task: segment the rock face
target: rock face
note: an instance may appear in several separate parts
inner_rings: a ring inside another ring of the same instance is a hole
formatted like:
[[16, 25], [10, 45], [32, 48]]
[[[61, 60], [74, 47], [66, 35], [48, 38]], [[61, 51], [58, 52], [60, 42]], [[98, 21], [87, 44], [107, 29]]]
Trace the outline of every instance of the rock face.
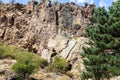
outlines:
[[[79, 54], [82, 53], [83, 53], [83, 49], [81, 48], [86, 47], [90, 47], [88, 44], [93, 42], [88, 39], [84, 37], [72, 37], [71, 39], [65, 38], [60, 38], [64, 40], [63, 41], [68, 39], [66, 46], [63, 48], [62, 49], [58, 54], [57, 52], [57, 56], [60, 56], [64, 58], [70, 63], [71, 67], [71, 71], [74, 75], [74, 80], [80, 80], [80, 72], [85, 71], [85, 68], [83, 64], [83, 59], [81, 55]], [[57, 43], [55, 46], [51, 46], [48, 48], [51, 48], [55, 50], [56, 52], [57, 48]], [[58, 39], [53, 39], [55, 40], [51, 42], [50, 40], [50, 42], [54, 44], [54, 42], [58, 42], [56, 40]], [[61, 41], [61, 44], [58, 45], [64, 46], [64, 45]]]
[[41, 3], [36, 2], [34, 1], [30, 2], [26, 5], [23, 5], [18, 3], [14, 4], [13, 5], [0, 3], [0, 40], [7, 44], [11, 45], [15, 45], [22, 48], [27, 49], [36, 53], [41, 54], [42, 50], [46, 49], [48, 47], [47, 44], [49, 39], [57, 37], [57, 35], [67, 36], [70, 37], [71, 35], [75, 35], [80, 36], [84, 33], [84, 28], [85, 30], [86, 26], [90, 24], [89, 18], [92, 16], [94, 5], [89, 5], [82, 7], [77, 5], [73, 3], [67, 3], [63, 4], [59, 3], [51, 4], [49, 0], [41, 0]]

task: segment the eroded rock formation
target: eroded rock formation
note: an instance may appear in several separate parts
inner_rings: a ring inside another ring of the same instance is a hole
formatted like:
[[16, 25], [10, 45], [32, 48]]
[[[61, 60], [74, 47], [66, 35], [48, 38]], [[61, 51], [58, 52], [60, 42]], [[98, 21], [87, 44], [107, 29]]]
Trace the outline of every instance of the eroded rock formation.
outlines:
[[90, 23], [89, 19], [93, 12], [94, 6], [95, 5], [88, 5], [84, 7], [79, 6], [73, 3], [68, 3], [62, 4], [58, 3], [54, 4], [51, 4], [49, 0], [42, 0], [41, 3], [36, 2], [34, 1], [30, 2], [26, 5], [24, 5], [17, 3], [13, 5], [7, 4], [0, 4], [0, 40], [6, 43], [6, 44], [15, 45], [22, 48], [27, 49], [36, 53], [41, 53], [43, 49], [47, 48], [48, 39], [53, 38], [54, 38], [59, 35], [69, 37], [72, 35], [81, 36], [84, 32], [84, 28], [85, 30], [86, 26], [90, 24]]

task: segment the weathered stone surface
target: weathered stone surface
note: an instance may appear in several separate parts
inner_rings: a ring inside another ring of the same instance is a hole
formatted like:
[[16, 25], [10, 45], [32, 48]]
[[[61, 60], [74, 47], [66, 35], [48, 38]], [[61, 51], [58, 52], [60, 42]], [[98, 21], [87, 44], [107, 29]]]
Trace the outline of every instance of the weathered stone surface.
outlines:
[[54, 48], [58, 53], [62, 51], [67, 45], [68, 41], [68, 38], [64, 36], [58, 35], [53, 39], [52, 38], [48, 40], [48, 48]]
[[[84, 32], [85, 27], [89, 24], [90, 24], [89, 18], [83, 16], [87, 15], [88, 14], [84, 11], [88, 8], [90, 8], [89, 11], [91, 14], [92, 15], [94, 7], [94, 6], [91, 7], [90, 5], [86, 7], [85, 6], [83, 7], [73, 4], [75, 3], [58, 4], [60, 3], [54, 4], [50, 4], [50, 1], [48, 0], [42, 0], [42, 2], [38, 4], [36, 1], [32, 1], [27, 4], [28, 5], [23, 5], [18, 3], [11, 6], [11, 5], [4, 4], [0, 4], [0, 39], [6, 43], [6, 44], [15, 45], [22, 48], [26, 49], [33, 52], [41, 54], [42, 50], [48, 47], [47, 44], [49, 39], [54, 38], [58, 36], [58, 34], [63, 36], [69, 33], [73, 35], [81, 36]], [[57, 52], [61, 52], [59, 51], [62, 50], [64, 46], [59, 47], [55, 48]], [[56, 43], [59, 44], [59, 41]], [[65, 43], [64, 41], [63, 44]]]
[[68, 46], [64, 49], [62, 51], [60, 54], [60, 56], [61, 56], [66, 59], [69, 55], [72, 50], [75, 46], [76, 45], [76, 41], [74, 40], [72, 40], [68, 42]]
[[47, 50], [49, 49], [43, 49], [42, 54], [41, 52], [41, 57], [47, 60], [48, 60], [49, 63], [51, 59], [51, 55], [49, 51]]
[[120, 80], [120, 76], [117, 77], [111, 78], [109, 79], [111, 80]]
[[[85, 71], [85, 67], [83, 63], [83, 59], [80, 54], [84, 52], [83, 49], [83, 47], [90, 47], [89, 44], [93, 42], [87, 38], [83, 37], [71, 36], [71, 38], [63, 36], [58, 36], [53, 39], [50, 39], [48, 43], [48, 46], [54, 49], [55, 50], [56, 50], [60, 47], [62, 46], [63, 47], [63, 46], [65, 47], [61, 49], [61, 51], [57, 54], [55, 55], [60, 56], [66, 59], [66, 61], [67, 61], [72, 65], [71, 70], [71, 71], [74, 75], [74, 79], [77, 80], [77, 79], [79, 80], [80, 78], [80, 72]], [[63, 44], [66, 43], [66, 38], [67, 39], [67, 43], [68, 44]], [[65, 46], [63, 45], [67, 45]]]
[[1, 60], [0, 58], [0, 80], [11, 80], [11, 79], [14, 75], [14, 73], [11, 69], [12, 65], [16, 63], [16, 61], [15, 60], [7, 59], [3, 59]]
[[37, 73], [31, 75], [31, 77], [32, 77], [38, 80], [72, 80], [69, 76], [62, 74], [58, 74], [53, 72], [53, 73], [48, 72], [50, 73], [48, 73], [43, 70], [40, 69]]

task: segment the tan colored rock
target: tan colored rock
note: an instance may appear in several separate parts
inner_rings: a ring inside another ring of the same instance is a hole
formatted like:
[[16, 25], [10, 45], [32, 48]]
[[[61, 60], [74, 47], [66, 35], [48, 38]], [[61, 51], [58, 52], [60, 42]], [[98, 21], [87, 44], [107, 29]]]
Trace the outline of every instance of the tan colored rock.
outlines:
[[68, 46], [64, 49], [62, 51], [60, 54], [60, 56], [61, 56], [66, 59], [69, 55], [72, 50], [75, 46], [76, 45], [76, 41], [75, 40], [71, 40], [68, 42]]
[[68, 38], [65, 37], [60, 35], [57, 35], [54, 39], [50, 38], [52, 39], [49, 39], [48, 44], [48, 48], [54, 48], [58, 53], [62, 51], [67, 45], [68, 41]]
[[51, 55], [49, 51], [47, 50], [49, 49], [43, 49], [42, 54], [41, 52], [41, 57], [47, 60], [48, 60], [49, 63], [51, 60]]
[[[58, 37], [58, 34], [62, 34], [62, 36], [65, 35], [69, 33], [73, 35], [76, 35], [81, 36], [83, 33], [86, 26], [90, 23], [88, 18], [85, 18], [83, 13], [85, 8], [74, 4], [73, 3], [59, 4], [50, 4], [50, 1], [48, 0], [43, 1], [39, 4], [34, 1], [27, 3], [29, 4], [23, 5], [18, 3], [11, 6], [11, 5], [4, 4], [0, 4], [0, 15], [1, 13], [0, 20], [0, 36], [2, 36], [1, 40], [3, 40], [6, 44], [15, 45], [19, 45], [18, 47], [24, 48], [30, 51], [40, 54], [45, 47], [49, 47], [48, 45], [49, 39], [53, 38], [60, 39], [56, 42], [59, 47], [56, 47], [55, 50], [59, 53], [66, 45], [67, 40], [59, 41], [62, 40], [62, 39]], [[93, 7], [89, 6], [86, 8], [91, 8], [90, 12], [91, 11], [93, 10]], [[6, 29], [5, 34], [3, 28], [5, 27]], [[65, 45], [63, 45], [64, 43]], [[61, 45], [63, 46], [60, 46]]]
[[13, 73], [12, 69], [11, 71], [12, 64], [13, 66], [16, 62], [16, 60], [6, 59], [0, 59], [0, 74], [4, 73], [2, 74], [4, 75], [0, 75], [0, 80], [5, 80], [9, 78], [10, 79], [12, 77]]
[[38, 80], [42, 79], [43, 80], [73, 80], [68, 76], [63, 74], [59, 74], [52, 72], [46, 72], [42, 69], [38, 69], [40, 70], [36, 73], [31, 75], [30, 77], [34, 78]]
[[120, 80], [120, 76], [116, 77], [110, 78], [110, 80]]
[[73, 80], [69, 77], [64, 75], [65, 76], [62, 76], [55, 79], [57, 80]]

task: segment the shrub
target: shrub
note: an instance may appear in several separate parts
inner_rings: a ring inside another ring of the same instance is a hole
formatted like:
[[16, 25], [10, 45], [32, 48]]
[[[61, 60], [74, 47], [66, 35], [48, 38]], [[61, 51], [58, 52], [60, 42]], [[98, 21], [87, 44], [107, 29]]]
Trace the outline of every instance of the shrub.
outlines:
[[[39, 66], [39, 61], [36, 60], [38, 60], [35, 56], [34, 54], [27, 52], [23, 52], [22, 54], [21, 52], [21, 57], [20, 55], [18, 59], [17, 57], [17, 63], [13, 65], [12, 69], [19, 75], [22, 75], [23, 77], [23, 79], [28, 78], [28, 76], [32, 73], [36, 71], [37, 68], [38, 70]], [[23, 54], [24, 53], [24, 56]]]
[[43, 68], [48, 65], [48, 64], [47, 60], [43, 59], [40, 59], [40, 57], [32, 53], [25, 51], [21, 51], [23, 52], [19, 52], [15, 55], [16, 57], [17, 63], [13, 65], [12, 69], [16, 72], [19, 77], [20, 74], [20, 77], [24, 78], [22, 79], [26, 79], [30, 76], [29, 75], [37, 71], [39, 67]]
[[65, 59], [61, 58], [56, 56], [55, 58], [54, 56], [54, 60], [53, 64], [50, 64], [47, 69], [49, 70], [47, 71], [52, 71], [64, 73], [67, 71], [69, 66], [68, 65], [68, 64]]
[[17, 76], [16, 78], [18, 78], [20, 80], [25, 80], [23, 79], [28, 78], [28, 76], [32, 73], [36, 72], [36, 71], [39, 67], [44, 68], [46, 66], [48, 66], [48, 64], [47, 60], [43, 59], [42, 59], [37, 55], [36, 55], [33, 53], [25, 51], [22, 51], [14, 47], [10, 48], [12, 47], [5, 45], [2, 43], [0, 43], [0, 58], [4, 58], [9, 57], [13, 58], [17, 60], [17, 63], [12, 66], [12, 69], [16, 72]]
[[0, 43], [0, 58], [11, 57], [11, 58], [15, 58], [14, 53], [13, 55], [14, 51], [15, 50], [12, 50], [9, 46], [5, 45], [2, 43]]

